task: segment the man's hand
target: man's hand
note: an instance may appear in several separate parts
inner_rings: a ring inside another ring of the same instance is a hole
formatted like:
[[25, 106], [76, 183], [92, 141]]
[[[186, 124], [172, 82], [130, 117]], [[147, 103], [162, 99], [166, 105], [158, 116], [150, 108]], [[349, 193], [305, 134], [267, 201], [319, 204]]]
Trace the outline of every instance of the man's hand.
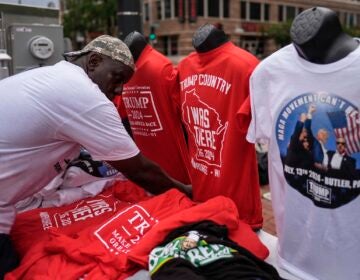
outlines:
[[316, 106], [314, 104], [310, 104], [308, 111], [308, 114], [311, 114], [315, 112], [316, 110]]
[[305, 113], [301, 113], [300, 118], [300, 122], [305, 122], [306, 118], [307, 120], [307, 115]]
[[175, 188], [184, 193], [191, 198], [192, 196], [192, 189], [191, 185], [186, 185], [172, 178], [163, 171], [159, 165], [145, 157], [140, 153], [139, 154], [131, 158], [123, 160], [109, 162], [112, 166], [124, 175], [130, 180], [142, 187], [149, 192], [153, 194], [160, 194], [172, 188]]

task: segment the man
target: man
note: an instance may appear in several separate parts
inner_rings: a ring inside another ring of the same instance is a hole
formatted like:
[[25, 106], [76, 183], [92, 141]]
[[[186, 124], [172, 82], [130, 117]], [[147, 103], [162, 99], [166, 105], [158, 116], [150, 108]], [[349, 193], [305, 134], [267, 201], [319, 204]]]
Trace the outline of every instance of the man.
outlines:
[[1, 97], [0, 108], [1, 115], [0, 120], [0, 168], [0, 278], [16, 265], [11, 249], [8, 235], [15, 217], [15, 203], [35, 193], [47, 185], [56, 175], [64, 170], [66, 163], [78, 154], [81, 146], [87, 149], [95, 160], [105, 160], [131, 180], [154, 194], [161, 193], [173, 186], [188, 194], [192, 193], [189, 187], [167, 176], [161, 168], [143, 156], [122, 125], [115, 107], [111, 101], [121, 90], [115, 94], [115, 87], [126, 83], [134, 73], [134, 63], [130, 51], [122, 41], [111, 36], [103, 35], [93, 40], [80, 51], [64, 54], [69, 61], [61, 61], [53, 66], [37, 68], [0, 81], [0, 93]]
[[183, 239], [180, 246], [181, 250], [186, 251], [187, 251], [194, 248], [198, 246], [198, 243], [200, 239], [199, 233], [196, 231], [191, 231], [187, 233], [188, 235], [184, 238]]
[[334, 175], [339, 175], [340, 177], [344, 177], [352, 179], [354, 179], [356, 175], [356, 159], [352, 158], [352, 157], [347, 155], [346, 150], [346, 142], [344, 138], [339, 136], [336, 140], [336, 151], [329, 151], [327, 152], [328, 158], [328, 167], [330, 172]]
[[327, 170], [328, 159], [327, 150], [325, 146], [329, 137], [328, 131], [324, 128], [320, 128], [317, 133], [317, 135], [315, 139], [314, 140], [313, 152], [314, 162], [315, 167], [316, 167], [321, 170]]
[[285, 164], [292, 167], [298, 167], [302, 168], [309, 169], [313, 166], [313, 161], [312, 154], [311, 150], [313, 145], [313, 140], [314, 138], [311, 131], [311, 119], [309, 119], [306, 113], [301, 113], [298, 121], [297, 121], [287, 149], [287, 153], [284, 160]]
[[[327, 130], [323, 128], [320, 128], [317, 133], [316, 137], [314, 137], [311, 132], [310, 138], [311, 136], [313, 144], [312, 148], [312, 152], [314, 161], [314, 166], [320, 170], [326, 171], [328, 162], [327, 150], [325, 146], [327, 142], [329, 135]], [[307, 115], [307, 120], [311, 121], [310, 122], [310, 126], [312, 126], [312, 119], [313, 115], [316, 111], [316, 107], [314, 104], [310, 104]]]

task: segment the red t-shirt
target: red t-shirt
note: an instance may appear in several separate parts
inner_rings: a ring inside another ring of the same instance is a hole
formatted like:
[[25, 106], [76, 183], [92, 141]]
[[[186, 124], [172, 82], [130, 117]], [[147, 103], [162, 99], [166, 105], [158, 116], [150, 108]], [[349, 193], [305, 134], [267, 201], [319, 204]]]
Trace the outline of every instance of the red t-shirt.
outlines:
[[49, 231], [54, 229], [58, 232], [69, 235], [75, 234], [90, 225], [98, 223], [107, 219], [113, 215], [120, 209], [127, 207], [133, 203], [151, 199], [144, 190], [130, 181], [118, 181], [114, 185], [97, 196], [84, 199], [62, 207], [40, 208], [35, 209], [18, 214], [10, 234], [15, 247], [21, 257], [33, 246], [38, 243], [49, 239]]
[[136, 63], [136, 71], [133, 77], [124, 87], [121, 99], [116, 101], [120, 113], [123, 118], [125, 108], [135, 142], [144, 155], [158, 164], [172, 177], [184, 183], [189, 184], [190, 182], [188, 170], [189, 164], [188, 152], [181, 122], [181, 118], [179, 108], [179, 86], [176, 70], [168, 59], [149, 45], [144, 48]]
[[48, 239], [38, 243], [28, 251], [19, 267], [7, 275], [8, 279], [77, 279], [85, 274], [87, 279], [115, 279], [118, 275], [129, 276], [134, 270], [136, 265], [128, 266], [127, 261], [127, 254], [137, 243], [141, 242], [144, 235], [162, 220], [195, 205], [187, 196], [174, 188], [164, 193], [141, 202], [127, 205], [126, 207], [118, 208], [108, 216], [100, 221], [95, 219], [89, 219], [90, 223], [83, 225], [82, 229], [71, 235], [66, 235], [58, 231], [50, 230]]
[[217, 48], [205, 53], [192, 53], [180, 62], [178, 67], [180, 84], [182, 116], [187, 132], [191, 166], [190, 171], [193, 189], [193, 199], [199, 201], [203, 201], [218, 195], [224, 195], [233, 199], [238, 208], [240, 218], [256, 229], [262, 226], [262, 213], [255, 148], [245, 140], [245, 129], [239, 129], [236, 120], [236, 114], [238, 109], [246, 100], [249, 95], [249, 76], [259, 61], [252, 55], [229, 42]]
[[233, 201], [224, 197], [216, 197], [204, 203], [196, 205], [182, 193], [174, 189], [165, 193], [120, 210], [110, 218], [98, 224], [94, 224], [85, 228], [72, 238], [65, 235], [54, 233], [50, 241], [38, 244], [27, 254], [18, 268], [8, 274], [6, 280], [19, 279], [77, 279], [85, 275], [87, 279], [124, 279], [141, 268], [147, 268], [147, 258], [152, 249], [162, 242], [168, 233], [183, 225], [205, 220], [210, 220], [221, 225], [227, 226], [230, 238], [253, 253], [259, 258], [264, 259], [268, 256], [269, 252], [249, 226], [239, 221], [237, 211]]

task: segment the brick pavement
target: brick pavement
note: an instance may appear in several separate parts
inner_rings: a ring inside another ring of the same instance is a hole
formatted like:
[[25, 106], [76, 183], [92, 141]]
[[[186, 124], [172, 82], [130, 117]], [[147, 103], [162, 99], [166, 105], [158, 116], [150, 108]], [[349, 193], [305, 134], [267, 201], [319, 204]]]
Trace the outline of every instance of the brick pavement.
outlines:
[[[263, 226], [263, 230], [271, 234], [276, 236], [275, 222], [274, 220], [271, 202], [270, 200], [265, 198], [270, 196], [269, 195], [269, 186], [267, 185], [263, 185], [262, 187], [261, 185], [262, 207], [263, 217], [264, 221]], [[264, 198], [264, 193], [265, 195], [265, 197]]]

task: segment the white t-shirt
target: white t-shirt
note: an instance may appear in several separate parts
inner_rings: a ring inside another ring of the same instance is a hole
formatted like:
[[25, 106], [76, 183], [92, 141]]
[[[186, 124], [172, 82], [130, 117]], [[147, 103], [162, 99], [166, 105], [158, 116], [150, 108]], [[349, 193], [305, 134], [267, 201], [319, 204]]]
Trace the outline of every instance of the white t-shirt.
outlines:
[[139, 150], [125, 130], [115, 107], [100, 90], [97, 85], [92, 82], [82, 68], [66, 61], [62, 61], [52, 66], [39, 68], [18, 74], [0, 81], [0, 232], [7, 233], [11, 226], [14, 216], [14, 209], [11, 205], [35, 193], [44, 187], [59, 173], [63, 170], [67, 161], [73, 158], [79, 153], [80, 145], [86, 148], [95, 160], [107, 160], [114, 161], [130, 158], [138, 154]]
[[[336, 280], [343, 279], [360, 279], [360, 199], [359, 195], [360, 187], [359, 173], [360, 159], [360, 120], [359, 116], [360, 96], [360, 47], [339, 61], [324, 65], [313, 64], [299, 57], [293, 45], [288, 45], [261, 62], [251, 77], [251, 97], [252, 119], [247, 136], [249, 142], [263, 142], [269, 144], [269, 176], [273, 207], [279, 243], [278, 245], [279, 265], [302, 279]], [[310, 132], [307, 137], [311, 142], [319, 129], [326, 129], [329, 133], [329, 138], [324, 147], [329, 151], [336, 151], [336, 138], [341, 135], [346, 138], [349, 166], [343, 170], [332, 170], [322, 171], [313, 165], [314, 144], [308, 151], [298, 136], [303, 128]], [[302, 113], [307, 114], [310, 104], [316, 105], [316, 109], [311, 120], [299, 121]], [[356, 161], [356, 170], [351, 171], [351, 164]]]

